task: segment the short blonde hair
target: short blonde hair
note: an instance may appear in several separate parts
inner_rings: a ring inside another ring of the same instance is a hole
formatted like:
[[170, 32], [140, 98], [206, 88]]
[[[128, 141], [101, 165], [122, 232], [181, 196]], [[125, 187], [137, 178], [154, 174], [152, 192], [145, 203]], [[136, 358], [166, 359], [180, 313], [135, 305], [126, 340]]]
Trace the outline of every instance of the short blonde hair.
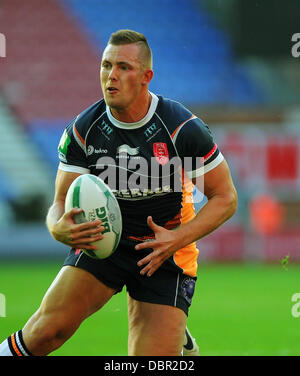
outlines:
[[126, 29], [121, 29], [111, 34], [108, 44], [117, 45], [133, 44], [134, 43], [139, 44], [141, 48], [141, 53], [142, 57], [141, 57], [144, 68], [152, 69], [153, 64], [152, 53], [147, 40], [145, 36], [138, 32], [132, 30]]

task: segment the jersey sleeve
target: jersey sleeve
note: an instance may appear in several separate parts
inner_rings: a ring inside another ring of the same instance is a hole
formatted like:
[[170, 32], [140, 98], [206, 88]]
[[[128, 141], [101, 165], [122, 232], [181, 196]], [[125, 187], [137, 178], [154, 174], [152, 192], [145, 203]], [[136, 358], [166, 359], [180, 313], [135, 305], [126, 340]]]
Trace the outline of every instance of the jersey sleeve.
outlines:
[[184, 169], [189, 178], [195, 178], [200, 176], [215, 168], [219, 164], [223, 161], [224, 158], [215, 142], [209, 127], [201, 120], [193, 115], [180, 125], [174, 134], [173, 141], [183, 164]]
[[76, 126], [76, 118], [66, 127], [61, 137], [58, 147], [59, 169], [68, 172], [85, 173], [89, 173], [90, 171], [88, 167], [85, 149], [85, 142], [83, 138], [80, 134]]

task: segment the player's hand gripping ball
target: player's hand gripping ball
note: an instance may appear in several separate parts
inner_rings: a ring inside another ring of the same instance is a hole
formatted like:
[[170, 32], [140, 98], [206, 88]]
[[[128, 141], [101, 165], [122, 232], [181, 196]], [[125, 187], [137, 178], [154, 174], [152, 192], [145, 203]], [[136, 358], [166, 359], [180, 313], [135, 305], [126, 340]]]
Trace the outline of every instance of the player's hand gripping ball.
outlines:
[[66, 196], [65, 205], [65, 212], [69, 211], [73, 208], [79, 208], [83, 210], [82, 212], [74, 216], [74, 220], [76, 224], [82, 223], [95, 220], [100, 219], [104, 228], [103, 234], [103, 239], [102, 239], [90, 244], [97, 246], [97, 250], [81, 250], [91, 257], [101, 259], [106, 258], [112, 254], [116, 249], [119, 243], [122, 231], [122, 220], [120, 208], [116, 198], [110, 188], [99, 178], [91, 174], [84, 174], [75, 179], [70, 186]]

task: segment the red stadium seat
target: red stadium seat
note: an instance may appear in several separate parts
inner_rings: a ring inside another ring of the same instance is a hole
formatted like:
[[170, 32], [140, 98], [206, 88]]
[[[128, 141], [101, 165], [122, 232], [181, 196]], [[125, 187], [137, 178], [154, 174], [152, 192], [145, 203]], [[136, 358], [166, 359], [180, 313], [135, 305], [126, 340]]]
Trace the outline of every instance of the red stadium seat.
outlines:
[[28, 2], [17, 0], [3, 0], [2, 5], [2, 11], [0, 15], [1, 30], [6, 36], [9, 42], [7, 57], [3, 62], [3, 72], [0, 76], [0, 88], [23, 122], [30, 123], [36, 119], [55, 119], [60, 118], [71, 119], [83, 109], [98, 100], [102, 95], [97, 74], [99, 66], [99, 57], [67, 14], [58, 4], [55, 0], [32, 0]]

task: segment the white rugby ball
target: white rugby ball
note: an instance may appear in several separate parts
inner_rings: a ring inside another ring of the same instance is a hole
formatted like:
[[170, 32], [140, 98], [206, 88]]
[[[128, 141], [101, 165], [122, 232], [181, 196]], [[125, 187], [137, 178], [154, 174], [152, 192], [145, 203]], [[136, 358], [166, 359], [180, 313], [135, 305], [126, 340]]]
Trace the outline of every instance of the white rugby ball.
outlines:
[[102, 221], [102, 225], [105, 229], [102, 233], [104, 239], [91, 243], [92, 245], [97, 246], [97, 250], [90, 250], [82, 249], [87, 255], [93, 258], [102, 259], [106, 258], [112, 254], [116, 249], [120, 240], [122, 229], [122, 220], [121, 213], [118, 202], [110, 188], [101, 179], [94, 175], [90, 174], [84, 174], [76, 178], [69, 187], [66, 197], [65, 204], [65, 213], [73, 208], [79, 208], [84, 210], [79, 214], [74, 216], [74, 220], [76, 224], [82, 223], [99, 219]]

